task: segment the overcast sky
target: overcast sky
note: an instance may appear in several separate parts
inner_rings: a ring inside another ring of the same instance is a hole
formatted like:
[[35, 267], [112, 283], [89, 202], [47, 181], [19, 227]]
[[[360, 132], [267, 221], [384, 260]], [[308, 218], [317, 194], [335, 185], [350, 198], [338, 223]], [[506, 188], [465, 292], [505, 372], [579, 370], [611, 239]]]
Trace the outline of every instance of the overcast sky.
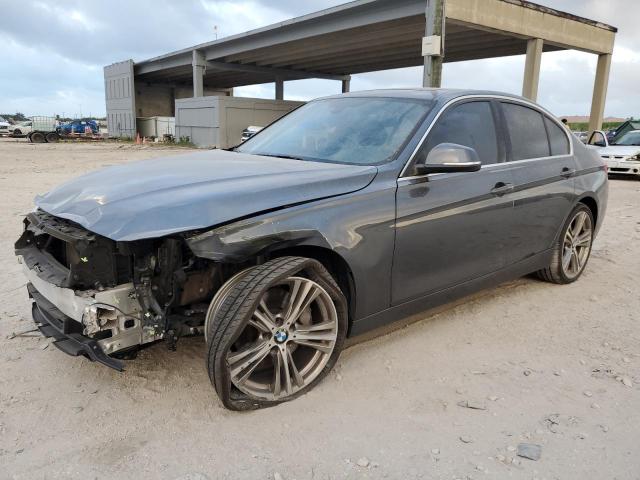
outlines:
[[[214, 39], [214, 25], [218, 25], [218, 36], [227, 36], [343, 3], [337, 0], [228, 0], [120, 0], [98, 1], [76, 0], [54, 1], [26, 0], [0, 0], [0, 112], [22, 112], [29, 115], [80, 114], [105, 115], [103, 65], [131, 58], [138, 61]], [[605, 116], [640, 117], [640, 29], [637, 22], [640, 17], [640, 0], [538, 0], [542, 4], [604, 22], [619, 28], [615, 47]], [[538, 101], [558, 115], [589, 114], [596, 59], [595, 55], [572, 51], [544, 53]], [[443, 87], [485, 88], [521, 94], [524, 56], [444, 64]], [[353, 76], [351, 90], [421, 85], [421, 68], [410, 68]], [[339, 81], [304, 80], [285, 83], [285, 99], [306, 99], [339, 92]], [[236, 88], [236, 95], [273, 98], [273, 84]]]

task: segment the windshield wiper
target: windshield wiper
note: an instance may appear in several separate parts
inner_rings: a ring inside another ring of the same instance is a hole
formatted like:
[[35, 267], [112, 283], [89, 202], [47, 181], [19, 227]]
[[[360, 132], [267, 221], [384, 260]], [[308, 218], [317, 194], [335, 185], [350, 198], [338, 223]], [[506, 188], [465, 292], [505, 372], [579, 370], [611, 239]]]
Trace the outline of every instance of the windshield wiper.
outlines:
[[299, 160], [305, 160], [304, 158], [295, 156], [280, 154], [274, 154], [260, 153], [256, 153], [256, 155], [273, 157], [278, 158], [288, 159]]

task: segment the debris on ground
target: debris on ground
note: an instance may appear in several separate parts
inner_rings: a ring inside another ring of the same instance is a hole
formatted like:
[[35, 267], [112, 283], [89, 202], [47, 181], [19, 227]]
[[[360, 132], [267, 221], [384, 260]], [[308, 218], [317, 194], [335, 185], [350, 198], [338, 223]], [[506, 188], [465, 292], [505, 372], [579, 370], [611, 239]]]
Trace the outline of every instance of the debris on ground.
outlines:
[[628, 387], [633, 387], [632, 382], [630, 378], [625, 376], [620, 376], [616, 378], [616, 379], [624, 385]]
[[14, 332], [13, 332], [7, 336], [7, 339], [12, 339], [18, 337], [35, 337], [40, 335], [29, 335], [27, 334], [32, 333], [38, 331], [37, 327], [27, 329]]
[[362, 457], [357, 460], [357, 465], [361, 467], [365, 468], [369, 466], [370, 462], [366, 457]]
[[542, 448], [540, 445], [534, 444], [522, 443], [517, 446], [517, 456], [535, 461], [539, 460], [541, 456], [541, 452]]
[[478, 410], [486, 410], [486, 406], [484, 403], [476, 401], [470, 400], [464, 400], [457, 403], [457, 405], [461, 407], [466, 408]]

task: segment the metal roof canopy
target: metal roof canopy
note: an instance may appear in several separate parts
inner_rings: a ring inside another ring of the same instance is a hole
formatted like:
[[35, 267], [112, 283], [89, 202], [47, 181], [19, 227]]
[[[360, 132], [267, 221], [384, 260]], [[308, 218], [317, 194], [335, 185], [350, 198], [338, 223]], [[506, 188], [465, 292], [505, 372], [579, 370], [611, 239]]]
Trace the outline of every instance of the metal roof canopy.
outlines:
[[[318, 78], [345, 80], [351, 74], [423, 65], [421, 42], [425, 32], [425, 0], [359, 0], [272, 25], [181, 50], [134, 64], [135, 80], [152, 83], [192, 83], [196, 54], [204, 60], [204, 86], [212, 88], [225, 88], [293, 79]], [[612, 53], [617, 28], [522, 0], [446, 0], [446, 14], [444, 62], [450, 62], [525, 54], [529, 39], [543, 39], [542, 52], [572, 49], [603, 55]]]

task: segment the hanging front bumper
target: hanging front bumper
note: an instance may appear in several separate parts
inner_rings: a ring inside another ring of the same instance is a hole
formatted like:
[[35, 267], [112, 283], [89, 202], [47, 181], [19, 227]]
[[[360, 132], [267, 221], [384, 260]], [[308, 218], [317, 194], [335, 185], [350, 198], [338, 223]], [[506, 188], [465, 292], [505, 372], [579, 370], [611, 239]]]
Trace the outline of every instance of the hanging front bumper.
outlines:
[[82, 355], [92, 361], [98, 362], [122, 372], [124, 363], [107, 355], [97, 341], [81, 334], [84, 328], [82, 324], [64, 314], [41, 294], [37, 290], [31, 282], [27, 286], [29, 297], [33, 299], [32, 310], [33, 319], [40, 331], [45, 337], [54, 338], [53, 345], [65, 353], [74, 356]]

